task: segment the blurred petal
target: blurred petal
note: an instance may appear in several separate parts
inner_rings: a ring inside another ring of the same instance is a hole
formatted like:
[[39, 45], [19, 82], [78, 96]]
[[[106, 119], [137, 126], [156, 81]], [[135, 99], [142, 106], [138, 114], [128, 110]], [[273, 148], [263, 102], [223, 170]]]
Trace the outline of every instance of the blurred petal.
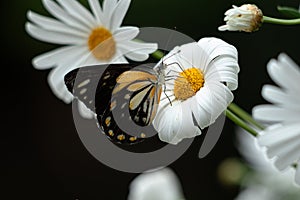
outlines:
[[69, 34], [58, 32], [52, 31], [48, 31], [38, 27], [32, 24], [27, 22], [25, 25], [26, 29], [27, 32], [33, 37], [37, 39], [42, 41], [51, 43], [67, 45], [72, 44], [84, 44], [86, 43], [86, 39], [81, 37]]
[[90, 7], [96, 19], [96, 21], [98, 25], [103, 24], [103, 15], [102, 10], [100, 5], [99, 0], [88, 0]]
[[67, 26], [61, 22], [57, 21], [57, 20], [40, 15], [31, 11], [29, 11], [28, 10], [27, 15], [30, 20], [41, 28], [47, 30], [55, 32], [60, 32], [84, 38], [88, 37], [87, 36], [87, 35], [81, 31], [75, 28]]
[[93, 119], [95, 117], [95, 113], [93, 112], [89, 109], [88, 109], [84, 103], [80, 101], [78, 101], [78, 110], [81, 116], [86, 119]]
[[118, 27], [120, 27], [123, 20], [128, 10], [131, 0], [119, 0], [116, 6], [111, 19], [110, 24], [110, 28], [113, 33]]
[[130, 27], [126, 26], [128, 27], [122, 27], [118, 29], [114, 32], [113, 36], [117, 43], [124, 41], [128, 41], [133, 39], [138, 35], [139, 31], [140, 30], [136, 27]]
[[97, 24], [94, 18], [88, 10], [77, 1], [75, 0], [57, 0], [57, 2], [63, 6], [67, 12], [83, 24], [88, 28], [93, 29]]
[[174, 172], [167, 168], [163, 168], [165, 169], [160, 169], [153, 171], [146, 172], [140, 175], [136, 178], [133, 181], [130, 185], [130, 190], [128, 200], [179, 200], [184, 198], [182, 192], [181, 186], [179, 181]]
[[117, 5], [118, 0], [104, 0], [103, 3], [103, 11], [104, 23], [105, 27], [110, 28], [111, 28], [111, 26], [112, 16]]
[[142, 42], [128, 41], [123, 41], [122, 43], [118, 44], [118, 46], [124, 53], [124, 54], [128, 52], [135, 51], [139, 51], [137, 52], [142, 53], [149, 54], [154, 52], [158, 49], [158, 45], [155, 43], [146, 43]]
[[279, 85], [278, 87], [268, 85], [263, 87], [262, 94], [265, 99], [274, 104], [260, 105], [253, 108], [253, 114], [254, 118], [271, 123], [273, 123], [261, 132], [262, 135], [258, 138], [258, 141], [261, 146], [267, 147], [267, 155], [271, 158], [275, 157], [275, 166], [280, 170], [284, 170], [300, 160], [300, 107], [299, 103], [300, 97], [299, 98], [300, 91], [299, 87], [300, 75], [300, 69], [286, 54], [279, 54], [278, 60], [272, 59], [267, 66], [268, 72], [273, 81]]
[[55, 17], [65, 23], [71, 26], [80, 30], [84, 33], [88, 33], [87, 34], [91, 31], [85, 27], [82, 23], [75, 19], [70, 15], [56, 3], [52, 0], [42, 0], [43, 4], [48, 11]]
[[262, 121], [271, 122], [278, 122], [283, 121], [281, 122], [288, 121], [299, 121], [300, 113], [298, 110], [289, 110], [278, 106], [268, 105], [261, 105], [254, 108], [253, 109], [253, 114], [254, 118], [255, 118]]

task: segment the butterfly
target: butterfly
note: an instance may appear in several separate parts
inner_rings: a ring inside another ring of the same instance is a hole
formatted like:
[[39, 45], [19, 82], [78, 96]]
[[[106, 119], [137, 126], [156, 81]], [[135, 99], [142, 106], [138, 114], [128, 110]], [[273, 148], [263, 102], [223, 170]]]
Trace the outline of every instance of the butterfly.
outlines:
[[96, 114], [99, 127], [112, 142], [120, 144], [135, 144], [145, 140], [148, 134], [153, 135], [157, 134], [151, 123], [156, 114], [164, 84], [165, 78], [164, 69], [166, 66], [161, 62], [154, 67], [153, 64], [112, 64], [107, 67], [107, 65], [99, 65], [82, 67], [74, 70], [65, 75], [65, 83], [69, 91]]

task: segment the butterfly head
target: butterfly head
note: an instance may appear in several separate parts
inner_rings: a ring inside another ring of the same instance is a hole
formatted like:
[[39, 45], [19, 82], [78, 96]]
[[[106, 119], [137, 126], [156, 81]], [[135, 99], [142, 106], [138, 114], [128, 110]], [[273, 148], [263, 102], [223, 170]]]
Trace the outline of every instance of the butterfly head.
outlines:
[[166, 75], [165, 74], [165, 70], [166, 70], [168, 66], [172, 65], [174, 63], [169, 64], [165, 63], [165, 61], [171, 58], [177, 54], [180, 53], [180, 50], [175, 48], [173, 51], [175, 52], [170, 52], [168, 55], [163, 57], [156, 65], [153, 69], [156, 73], [158, 78], [158, 82], [164, 84]]

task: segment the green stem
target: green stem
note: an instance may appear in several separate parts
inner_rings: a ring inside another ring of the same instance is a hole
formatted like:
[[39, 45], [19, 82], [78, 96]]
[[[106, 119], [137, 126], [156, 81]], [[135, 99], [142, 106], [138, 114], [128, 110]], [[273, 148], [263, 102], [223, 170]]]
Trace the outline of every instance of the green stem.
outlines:
[[264, 128], [264, 126], [263, 126], [252, 118], [253, 117], [237, 105], [235, 103], [231, 103], [228, 108], [229, 109], [234, 113], [240, 118], [256, 127], [257, 128], [263, 130]]
[[153, 58], [154, 57], [156, 59], [160, 60], [164, 55], [164, 53], [162, 51], [158, 50], [155, 51], [155, 52], [151, 54]]
[[239, 126], [244, 129], [255, 137], [257, 137], [258, 133], [253, 129], [246, 123], [243, 121], [237, 116], [228, 109], [225, 112], [226, 116], [232, 121]]
[[265, 23], [269, 23], [283, 25], [295, 25], [300, 24], [300, 18], [294, 19], [280, 19], [264, 16], [263, 17], [263, 22]]

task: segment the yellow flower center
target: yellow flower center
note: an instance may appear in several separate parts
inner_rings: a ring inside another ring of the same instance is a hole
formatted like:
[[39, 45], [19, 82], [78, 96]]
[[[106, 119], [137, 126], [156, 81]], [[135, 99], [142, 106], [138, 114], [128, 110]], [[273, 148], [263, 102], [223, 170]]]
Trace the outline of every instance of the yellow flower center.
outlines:
[[109, 60], [112, 58], [116, 51], [116, 44], [114, 39], [110, 31], [103, 27], [99, 27], [95, 29], [94, 29], [91, 33], [88, 40], [88, 45], [89, 49], [97, 59], [102, 60]]
[[195, 95], [197, 91], [198, 91], [203, 87], [204, 83], [204, 76], [201, 70], [193, 67], [194, 68], [191, 68], [187, 69], [180, 73], [178, 78], [176, 78], [174, 86], [174, 94], [177, 100], [185, 100]]

